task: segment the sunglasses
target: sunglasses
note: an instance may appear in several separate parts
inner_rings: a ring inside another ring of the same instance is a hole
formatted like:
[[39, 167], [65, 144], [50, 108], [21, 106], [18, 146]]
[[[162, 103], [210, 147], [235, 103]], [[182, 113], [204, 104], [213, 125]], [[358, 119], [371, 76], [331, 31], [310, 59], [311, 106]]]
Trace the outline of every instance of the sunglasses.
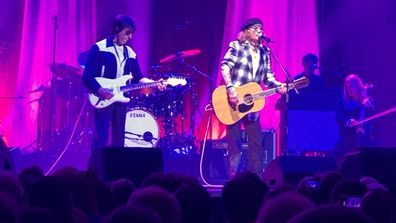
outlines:
[[258, 31], [263, 30], [263, 27], [260, 25], [253, 25], [255, 26], [251, 26], [249, 29], [253, 31]]

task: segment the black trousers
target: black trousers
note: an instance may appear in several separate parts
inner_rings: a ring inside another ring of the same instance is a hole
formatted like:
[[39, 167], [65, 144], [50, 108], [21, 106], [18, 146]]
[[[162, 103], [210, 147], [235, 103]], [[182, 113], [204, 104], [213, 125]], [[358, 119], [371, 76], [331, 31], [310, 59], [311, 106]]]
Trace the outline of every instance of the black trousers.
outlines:
[[249, 116], [246, 116], [236, 123], [232, 125], [227, 125], [227, 137], [229, 157], [229, 176], [232, 177], [237, 173], [240, 162], [241, 154], [241, 124], [243, 124], [245, 128], [246, 134], [248, 138], [248, 144], [247, 169], [252, 172], [257, 174], [257, 175], [261, 176], [263, 169], [263, 156], [264, 152], [262, 148], [262, 144], [263, 138], [261, 131], [260, 122], [258, 117], [257, 120], [249, 120]]
[[[92, 149], [100, 148], [108, 145], [117, 146], [124, 146], [125, 132], [125, 122], [126, 118], [127, 104], [121, 103], [115, 103], [105, 108], [99, 109], [94, 110], [94, 114], [95, 134], [92, 144]], [[110, 129], [111, 131], [111, 143], [110, 140]]]

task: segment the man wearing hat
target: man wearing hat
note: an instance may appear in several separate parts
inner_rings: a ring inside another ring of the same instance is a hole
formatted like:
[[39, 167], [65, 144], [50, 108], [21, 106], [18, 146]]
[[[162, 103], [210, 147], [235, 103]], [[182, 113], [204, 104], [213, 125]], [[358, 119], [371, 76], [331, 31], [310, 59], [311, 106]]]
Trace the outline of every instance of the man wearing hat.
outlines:
[[[284, 85], [276, 80], [270, 66], [270, 52], [268, 48], [263, 46], [262, 41], [262, 21], [258, 18], [251, 18], [246, 21], [241, 28], [237, 40], [230, 42], [228, 50], [221, 63], [221, 71], [227, 90], [229, 102], [232, 107], [238, 105], [238, 96], [235, 87], [241, 86], [251, 82], [261, 83], [262, 82], [268, 87], [272, 88]], [[241, 125], [243, 122], [248, 140], [248, 161], [247, 166], [248, 170], [261, 176], [263, 169], [263, 158], [262, 141], [263, 139], [259, 119], [259, 113], [250, 113], [235, 124], [227, 125], [227, 137], [229, 157], [229, 175], [231, 179], [237, 172], [241, 155]], [[280, 93], [286, 93], [286, 88], [281, 88]]]

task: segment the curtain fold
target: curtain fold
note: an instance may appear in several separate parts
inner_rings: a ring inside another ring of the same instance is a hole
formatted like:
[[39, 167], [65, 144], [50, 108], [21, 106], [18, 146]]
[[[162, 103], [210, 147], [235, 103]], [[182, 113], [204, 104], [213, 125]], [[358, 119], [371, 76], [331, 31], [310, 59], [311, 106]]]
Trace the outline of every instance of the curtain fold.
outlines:
[[[83, 1], [73, 0], [68, 1], [64, 0], [55, 1], [49, 0], [26, 0], [21, 2], [24, 6], [21, 15], [22, 23], [18, 45], [19, 50], [18, 54], [19, 62], [9, 65], [16, 67], [17, 72], [13, 74], [7, 74], [10, 79], [16, 80], [16, 84], [14, 88], [11, 86], [6, 86], [10, 94], [24, 97], [24, 100], [15, 100], [10, 105], [10, 112], [2, 113], [4, 121], [5, 136], [9, 146], [17, 146], [22, 148], [34, 141], [37, 136], [37, 119], [40, 111], [39, 104], [43, 91], [37, 91], [34, 93], [27, 93], [42, 86], [48, 90], [52, 75], [50, 67], [52, 63], [54, 44], [54, 18], [57, 17], [56, 43], [55, 62], [62, 63], [75, 67], [79, 66], [77, 59], [79, 53], [88, 49], [95, 40], [96, 30], [96, 0], [87, 0]], [[1, 27], [2, 31], [9, 30], [18, 25], [14, 23], [19, 19], [11, 18], [6, 18], [8, 21], [8, 27]]]

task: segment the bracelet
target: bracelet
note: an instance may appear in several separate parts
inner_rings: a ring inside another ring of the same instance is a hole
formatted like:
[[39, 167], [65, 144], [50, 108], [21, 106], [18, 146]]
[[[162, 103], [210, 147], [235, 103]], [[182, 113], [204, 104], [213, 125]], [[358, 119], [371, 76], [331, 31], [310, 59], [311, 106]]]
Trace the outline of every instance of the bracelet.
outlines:
[[228, 90], [229, 89], [235, 86], [231, 84], [232, 85], [227, 85], [226, 89]]

